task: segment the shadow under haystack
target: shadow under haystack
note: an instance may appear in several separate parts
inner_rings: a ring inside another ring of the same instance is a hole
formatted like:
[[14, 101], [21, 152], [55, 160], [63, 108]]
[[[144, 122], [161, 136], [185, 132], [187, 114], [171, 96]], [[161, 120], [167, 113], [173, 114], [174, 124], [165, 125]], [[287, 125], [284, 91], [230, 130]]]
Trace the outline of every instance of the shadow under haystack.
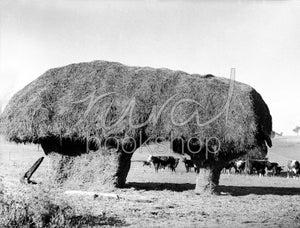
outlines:
[[74, 64], [49, 70], [16, 94], [12, 98], [4, 111], [2, 118], [6, 125], [5, 133], [9, 140], [17, 142], [41, 144], [45, 153], [58, 153], [68, 157], [80, 155], [92, 150], [96, 151], [101, 147], [115, 148], [114, 159], [110, 160], [116, 168], [111, 179], [112, 183], [118, 187], [124, 186], [130, 166], [130, 160], [133, 152], [145, 143], [153, 143], [165, 141], [170, 141], [173, 150], [177, 153], [188, 153], [196, 163], [206, 167], [208, 171], [204, 181], [199, 179], [196, 187], [198, 191], [215, 192], [218, 184], [221, 169], [231, 160], [247, 154], [247, 152], [267, 154], [266, 142], [271, 147], [270, 135], [272, 130], [272, 120], [267, 106], [260, 95], [250, 86], [223, 78], [215, 77], [211, 75], [188, 74], [181, 71], [174, 71], [167, 69], [157, 69], [146, 67], [129, 67], [119, 63], [102, 61]]

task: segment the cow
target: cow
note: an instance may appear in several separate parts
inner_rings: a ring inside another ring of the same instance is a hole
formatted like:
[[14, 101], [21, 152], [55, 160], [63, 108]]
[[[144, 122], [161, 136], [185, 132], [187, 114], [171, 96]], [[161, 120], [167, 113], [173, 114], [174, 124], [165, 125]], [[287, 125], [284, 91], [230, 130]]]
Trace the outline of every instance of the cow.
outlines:
[[143, 164], [143, 166], [147, 166], [151, 167], [151, 162], [147, 161], [144, 161]]
[[173, 171], [176, 172], [176, 170], [175, 170], [179, 163], [180, 158], [179, 160], [179, 158], [174, 158], [175, 162], [170, 165], [169, 164], [169, 168]]
[[200, 166], [197, 166], [194, 162], [194, 170], [198, 175], [200, 172]]
[[287, 177], [288, 179], [291, 175], [294, 178], [299, 177], [300, 171], [300, 165], [299, 161], [295, 160], [289, 160], [287, 164]]
[[246, 162], [242, 160], [238, 160], [234, 162], [235, 173], [240, 173], [244, 172], [245, 168], [245, 164]]
[[227, 173], [227, 170], [230, 175], [231, 173], [231, 171], [233, 167], [236, 171], [235, 166], [235, 161], [230, 161], [224, 168], [223, 173]]
[[179, 162], [179, 159], [177, 158], [175, 158], [171, 156], [158, 156], [158, 157], [160, 160], [160, 167], [164, 169], [167, 167], [168, 167], [173, 171], [175, 172], [175, 168], [176, 168]]
[[194, 162], [192, 160], [185, 158], [183, 158], [182, 161], [184, 163], [186, 170], [186, 172], [190, 172], [192, 170], [190, 169], [194, 167]]
[[283, 170], [284, 166], [278, 166], [276, 169], [276, 174], [274, 175], [280, 175], [282, 170]]
[[248, 174], [253, 174], [255, 172], [259, 175], [260, 175], [264, 176], [266, 172], [265, 169], [266, 169], [266, 165], [267, 161], [263, 160], [252, 160], [248, 159], [246, 162], [246, 169]]
[[176, 168], [179, 162], [179, 159], [177, 158], [175, 159], [174, 157], [170, 156], [154, 156], [150, 155], [148, 158], [147, 162], [152, 163], [154, 166], [156, 172], [158, 172], [158, 169], [161, 168], [165, 169], [165, 167], [169, 167], [171, 170], [175, 172], [175, 168]]
[[267, 161], [266, 164], [267, 171], [271, 172], [273, 176], [279, 175], [282, 170], [281, 166], [280, 168], [279, 165], [279, 164], [275, 162], [271, 162]]
[[186, 171], [186, 172], [190, 172], [192, 167], [193, 169], [194, 167], [194, 171], [197, 173], [201, 172], [200, 171], [200, 167], [195, 164], [191, 159], [183, 158], [182, 161], [185, 165]]

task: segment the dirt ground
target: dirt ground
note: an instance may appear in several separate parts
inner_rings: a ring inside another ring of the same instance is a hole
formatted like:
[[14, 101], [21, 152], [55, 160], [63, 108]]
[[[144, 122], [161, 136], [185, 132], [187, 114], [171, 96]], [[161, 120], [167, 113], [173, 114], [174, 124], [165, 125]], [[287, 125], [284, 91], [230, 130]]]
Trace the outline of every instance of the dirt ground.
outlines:
[[[131, 216], [131, 220], [136, 216], [146, 217], [149, 223], [155, 226], [167, 226], [167, 225], [191, 227], [208, 227], [213, 226], [236, 227], [281, 227], [300, 226], [300, 184], [299, 180], [295, 180], [283, 178], [268, 177], [260, 178], [256, 176], [232, 175], [223, 175], [220, 182], [223, 195], [219, 196], [203, 196], [193, 194], [195, 173], [187, 174], [173, 174], [160, 172], [158, 175], [154, 173], [148, 179], [146, 183], [141, 183], [136, 175], [138, 168], [129, 175], [129, 185], [133, 188], [129, 190], [125, 190], [127, 195], [131, 191], [135, 194], [152, 199], [152, 203], [134, 204], [125, 209], [126, 211], [136, 207], [135, 213]], [[170, 184], [163, 184], [167, 178]], [[138, 223], [138, 219], [136, 221], [131, 223]], [[148, 176], [144, 174], [144, 179]]]
[[[87, 197], [74, 199], [87, 207], [91, 207], [95, 215], [103, 212], [117, 216], [114, 226], [139, 227], [253, 227], [300, 227], [300, 180], [281, 177], [265, 177], [223, 174], [220, 181], [222, 196], [210, 196], [196, 195], [194, 191], [196, 173], [186, 173], [181, 161], [175, 174], [166, 169], [155, 173], [153, 167], [143, 167], [141, 162], [134, 162], [140, 159], [144, 159], [148, 154], [142, 153], [134, 156], [131, 169], [127, 181], [127, 187], [114, 192], [121, 198], [117, 199], [99, 197], [94, 199]], [[35, 145], [16, 145], [2, 142], [0, 149], [0, 162], [1, 174], [4, 182], [8, 180], [18, 180], [24, 171], [32, 165], [36, 159], [44, 155]], [[50, 166], [46, 158], [42, 165], [33, 177], [35, 181], [43, 182], [43, 176]], [[283, 157], [282, 153], [273, 156]], [[277, 151], [282, 151], [283, 146]]]

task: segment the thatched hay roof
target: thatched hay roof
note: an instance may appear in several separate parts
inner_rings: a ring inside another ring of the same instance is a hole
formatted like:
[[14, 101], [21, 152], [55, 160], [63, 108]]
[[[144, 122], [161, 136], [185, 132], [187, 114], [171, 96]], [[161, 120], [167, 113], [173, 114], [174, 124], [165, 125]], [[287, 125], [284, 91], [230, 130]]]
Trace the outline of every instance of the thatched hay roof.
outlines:
[[[183, 136], [187, 138], [195, 136], [201, 139], [208, 137], [217, 137], [225, 142], [234, 142], [238, 149], [254, 144], [258, 133], [269, 135], [272, 129], [272, 120], [267, 106], [257, 92], [249, 86], [235, 81], [232, 96], [228, 96], [230, 88], [230, 80], [209, 75], [190, 74], [180, 71], [175, 71], [167, 69], [156, 69], [148, 67], [129, 67], [116, 62], [98, 61], [91, 62], [74, 64], [58, 68], [50, 69], [13, 96], [3, 113], [2, 118], [6, 125], [6, 134], [9, 139], [18, 142], [33, 142], [38, 143], [39, 139], [51, 136], [65, 138], [84, 139], [88, 133], [97, 133], [102, 136], [117, 135], [121, 137], [128, 136], [136, 138], [141, 131], [149, 137], [162, 137], [166, 138]], [[157, 122], [152, 120], [145, 126], [136, 128], [131, 125], [130, 121], [136, 125], [151, 119], [150, 114], [156, 113], [163, 107]], [[132, 118], [128, 113], [119, 123], [118, 121], [132, 100], [136, 101], [132, 113]], [[190, 118], [195, 111], [199, 114], [181, 127], [177, 125]], [[108, 129], [103, 127], [103, 119], [107, 126], [116, 125]], [[228, 110], [225, 106], [228, 98], [230, 98]], [[94, 103], [90, 102], [91, 95], [94, 95]], [[213, 119], [213, 117], [217, 117], [208, 124], [202, 125]], [[105, 93], [112, 93], [99, 99]], [[183, 99], [190, 99], [178, 104]]]

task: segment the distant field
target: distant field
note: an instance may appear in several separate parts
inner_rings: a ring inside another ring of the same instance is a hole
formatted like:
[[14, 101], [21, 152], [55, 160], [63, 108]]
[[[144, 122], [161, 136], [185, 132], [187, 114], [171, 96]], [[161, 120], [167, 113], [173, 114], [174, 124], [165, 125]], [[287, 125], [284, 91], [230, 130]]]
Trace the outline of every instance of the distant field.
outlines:
[[[40, 157], [40, 156], [44, 156], [42, 149], [36, 145], [28, 144], [30, 145], [18, 145], [14, 143], [9, 143], [2, 138], [4, 137], [0, 137], [0, 162], [5, 162], [9, 161], [12, 162], [17, 162], [21, 161], [23, 164], [28, 163], [30, 164]], [[281, 166], [286, 166], [288, 160], [296, 159], [300, 161], [300, 137], [292, 136], [286, 137], [276, 137], [273, 141], [273, 147], [269, 148], [268, 157], [270, 161], [278, 162]], [[138, 150], [133, 156], [131, 160], [146, 160], [150, 153], [156, 155], [169, 155], [181, 158], [180, 155], [173, 153], [169, 148], [168, 143], [163, 145], [154, 145], [148, 146]]]
[[[179, 227], [293, 227], [300, 227], [300, 180], [289, 179], [280, 177], [263, 177], [239, 175], [222, 175], [220, 180], [221, 190], [224, 194], [220, 196], [208, 196], [194, 195], [196, 173], [186, 173], [182, 162], [180, 162], [175, 174], [167, 169], [155, 173], [153, 167], [143, 167], [140, 160], [145, 160], [149, 154], [149, 150], [145, 148], [135, 153], [132, 159], [132, 166], [127, 179], [128, 184], [127, 188], [114, 191], [122, 197], [118, 200], [112, 199], [80, 200], [96, 210], [114, 214], [124, 221], [123, 225], [134, 227], [164, 227], [168, 226]], [[18, 180], [21, 176], [44, 152], [35, 145], [17, 145], [0, 140], [0, 175], [4, 180], [9, 179]], [[288, 159], [300, 159], [300, 137], [279, 137], [273, 140], [274, 145], [269, 151], [268, 156], [271, 161], [275, 161], [285, 166]], [[46, 157], [41, 166], [33, 177], [35, 181], [45, 182], [44, 175], [51, 167]], [[166, 154], [152, 146], [152, 152], [159, 154]]]
[[268, 154], [269, 160], [278, 162], [281, 166], [282, 165], [286, 166], [287, 162], [287, 160], [292, 160], [292, 159], [300, 161], [300, 137], [293, 136], [283, 137], [276, 137], [273, 141], [273, 147], [269, 149], [269, 153]]
[[[270, 147], [267, 156], [268, 157], [270, 161], [279, 163], [279, 165], [284, 166], [286, 166], [288, 160], [299, 160], [300, 162], [300, 137], [292, 136], [288, 136], [284, 137], [277, 137], [273, 139], [272, 138], [273, 145], [271, 149]], [[168, 144], [166, 144], [162, 146], [161, 145], [155, 146], [150, 146], [141, 150], [138, 150], [133, 156], [132, 160], [141, 160], [146, 159], [150, 152], [156, 155], [164, 155], [168, 154], [177, 157], [181, 157], [177, 154], [174, 154], [169, 148]]]

